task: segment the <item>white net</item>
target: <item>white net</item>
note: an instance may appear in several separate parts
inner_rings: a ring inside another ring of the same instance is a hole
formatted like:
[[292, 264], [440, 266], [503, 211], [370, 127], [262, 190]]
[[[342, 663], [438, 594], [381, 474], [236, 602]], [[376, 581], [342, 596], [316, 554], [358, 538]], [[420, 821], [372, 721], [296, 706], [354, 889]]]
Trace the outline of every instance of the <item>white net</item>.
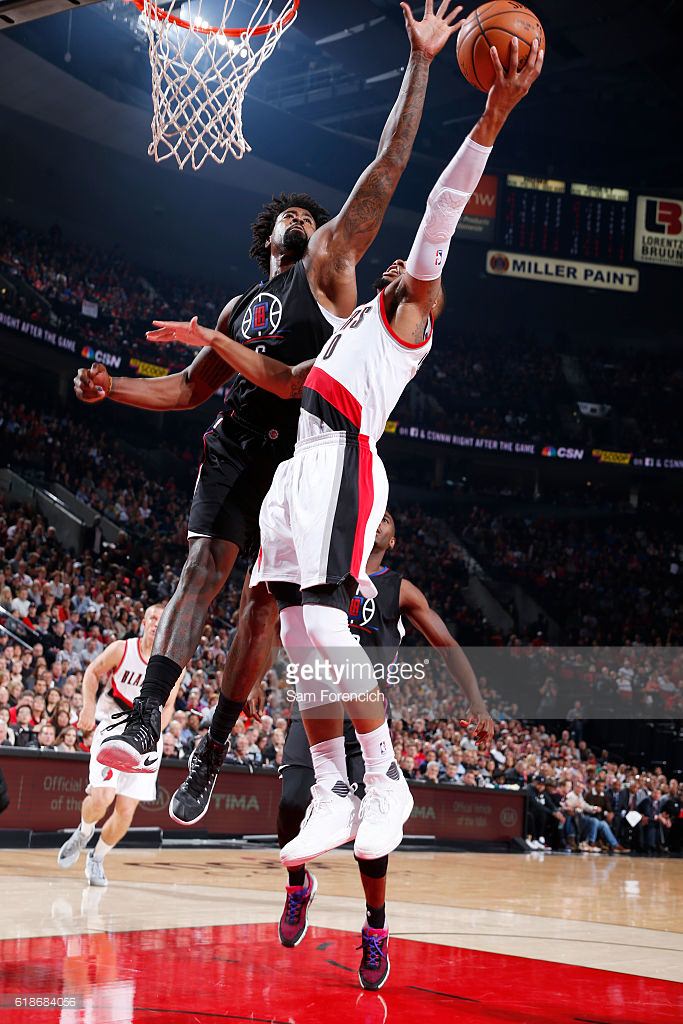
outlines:
[[188, 163], [197, 171], [209, 157], [221, 164], [230, 152], [237, 160], [252, 149], [242, 133], [242, 106], [248, 83], [272, 53], [281, 35], [295, 20], [299, 0], [287, 0], [279, 14], [268, 1], [256, 0], [248, 25], [234, 36], [229, 22], [236, 0], [173, 0], [162, 8], [150, 0], [139, 0], [140, 20], [148, 35], [153, 97], [152, 141], [147, 152], [158, 162], [174, 157], [181, 169]]

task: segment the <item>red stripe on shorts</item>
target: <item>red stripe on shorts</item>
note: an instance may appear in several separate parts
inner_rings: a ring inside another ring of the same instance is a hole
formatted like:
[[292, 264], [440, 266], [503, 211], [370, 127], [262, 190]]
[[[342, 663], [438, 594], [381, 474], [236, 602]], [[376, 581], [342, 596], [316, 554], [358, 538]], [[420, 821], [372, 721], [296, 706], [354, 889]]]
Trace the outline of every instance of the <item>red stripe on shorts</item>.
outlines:
[[357, 399], [338, 381], [318, 367], [313, 367], [307, 377], [304, 386], [311, 389], [319, 394], [348, 419], [356, 428], [360, 430], [362, 408]]
[[357, 580], [361, 571], [365, 568], [362, 563], [366, 528], [372, 509], [374, 501], [373, 460], [373, 454], [368, 445], [369, 438], [365, 435], [359, 435], [358, 454], [358, 512], [351, 563], [351, 574]]

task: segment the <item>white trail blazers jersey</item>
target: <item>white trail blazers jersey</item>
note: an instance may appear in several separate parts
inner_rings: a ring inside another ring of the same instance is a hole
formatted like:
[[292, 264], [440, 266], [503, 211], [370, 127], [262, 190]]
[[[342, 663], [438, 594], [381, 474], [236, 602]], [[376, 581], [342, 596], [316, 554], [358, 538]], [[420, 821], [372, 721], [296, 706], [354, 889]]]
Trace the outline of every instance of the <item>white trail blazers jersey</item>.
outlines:
[[341, 431], [367, 439], [374, 445], [383, 434], [388, 418], [406, 387], [418, 370], [432, 345], [432, 318], [428, 319], [424, 340], [418, 344], [410, 344], [400, 339], [390, 326], [386, 315], [383, 292], [370, 302], [359, 306], [329, 341], [317, 358], [305, 382], [298, 431], [298, 441], [334, 431]]
[[97, 723], [110, 718], [113, 714], [132, 706], [133, 700], [139, 696], [147, 665], [147, 661], [143, 657], [141, 651], [141, 638], [135, 638], [124, 641], [124, 654], [118, 665], [106, 681], [105, 686], [96, 703], [95, 716]]

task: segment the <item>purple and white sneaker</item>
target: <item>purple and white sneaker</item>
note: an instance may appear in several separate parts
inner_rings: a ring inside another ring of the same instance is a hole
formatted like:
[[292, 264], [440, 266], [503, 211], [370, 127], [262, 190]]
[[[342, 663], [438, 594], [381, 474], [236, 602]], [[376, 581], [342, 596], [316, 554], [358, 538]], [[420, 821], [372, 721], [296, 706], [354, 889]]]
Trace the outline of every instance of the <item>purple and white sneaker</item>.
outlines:
[[286, 886], [286, 899], [284, 908], [279, 922], [278, 933], [281, 944], [286, 947], [293, 948], [299, 945], [304, 938], [308, 927], [308, 911], [317, 891], [317, 881], [314, 875], [306, 870], [306, 883], [302, 886]]
[[389, 933], [388, 928], [374, 929], [364, 925], [361, 934], [361, 941], [362, 957], [358, 974], [361, 986], [365, 989], [375, 991], [379, 990], [387, 980], [390, 970], [390, 962], [388, 953]]

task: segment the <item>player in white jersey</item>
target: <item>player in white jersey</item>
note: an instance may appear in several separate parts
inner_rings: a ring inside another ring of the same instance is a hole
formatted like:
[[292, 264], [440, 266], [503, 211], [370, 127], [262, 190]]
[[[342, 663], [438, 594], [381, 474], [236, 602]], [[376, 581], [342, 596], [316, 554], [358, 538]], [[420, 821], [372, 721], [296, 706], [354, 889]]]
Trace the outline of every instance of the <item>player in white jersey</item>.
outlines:
[[[361, 861], [381, 858], [401, 843], [403, 824], [412, 810], [412, 797], [393, 757], [391, 738], [370, 660], [354, 640], [348, 626], [347, 607], [357, 582], [363, 596], [373, 597], [376, 591], [364, 568], [387, 503], [388, 483], [376, 446], [391, 411], [431, 347], [432, 324], [443, 308], [441, 275], [457, 223], [479, 181], [494, 142], [509, 115], [540, 74], [544, 55], [535, 41], [526, 64], [519, 69], [517, 38], [510, 43], [509, 70], [505, 72], [495, 48], [490, 49], [496, 73], [483, 115], [435, 185], [407, 261], [396, 260], [386, 272], [387, 285], [374, 300], [358, 307], [318, 356], [305, 382], [294, 458], [279, 466], [260, 515], [261, 551], [250, 581], [254, 585], [265, 580], [280, 605], [281, 639], [292, 662], [300, 667], [297, 695], [311, 749], [316, 782], [312, 789], [312, 801], [298, 836], [281, 850], [281, 861], [289, 869], [355, 838], [354, 852]], [[180, 340], [196, 345], [209, 345], [241, 371], [240, 346], [214, 332], [199, 328], [195, 320], [190, 324], [164, 323], [158, 340]], [[361, 808], [347, 781], [343, 731], [344, 706], [354, 725], [364, 758], [366, 794]], [[476, 713], [478, 737], [485, 738], [489, 727]]]
[[[87, 667], [83, 681], [83, 706], [77, 726], [84, 732], [95, 730], [90, 752], [89, 781], [81, 810], [81, 823], [59, 850], [58, 863], [61, 868], [71, 867], [77, 860], [94, 833], [97, 822], [101, 820], [113, 802], [113, 809], [102, 830], [100, 839], [87, 858], [85, 873], [91, 885], [107, 886], [103, 865], [104, 857], [123, 837], [130, 828], [138, 803], [155, 799], [157, 778], [161, 760], [162, 740], [159, 740], [158, 753], [146, 773], [130, 774], [100, 765], [97, 761], [97, 753], [103, 739], [123, 728], [127, 711], [138, 696], [158, 625], [163, 611], [163, 605], [152, 605], [146, 609], [143, 620], [143, 632], [141, 637], [113, 642]], [[162, 732], [171, 720], [181, 680], [181, 673], [162, 712]], [[97, 698], [97, 689], [103, 683], [103, 689]]]

